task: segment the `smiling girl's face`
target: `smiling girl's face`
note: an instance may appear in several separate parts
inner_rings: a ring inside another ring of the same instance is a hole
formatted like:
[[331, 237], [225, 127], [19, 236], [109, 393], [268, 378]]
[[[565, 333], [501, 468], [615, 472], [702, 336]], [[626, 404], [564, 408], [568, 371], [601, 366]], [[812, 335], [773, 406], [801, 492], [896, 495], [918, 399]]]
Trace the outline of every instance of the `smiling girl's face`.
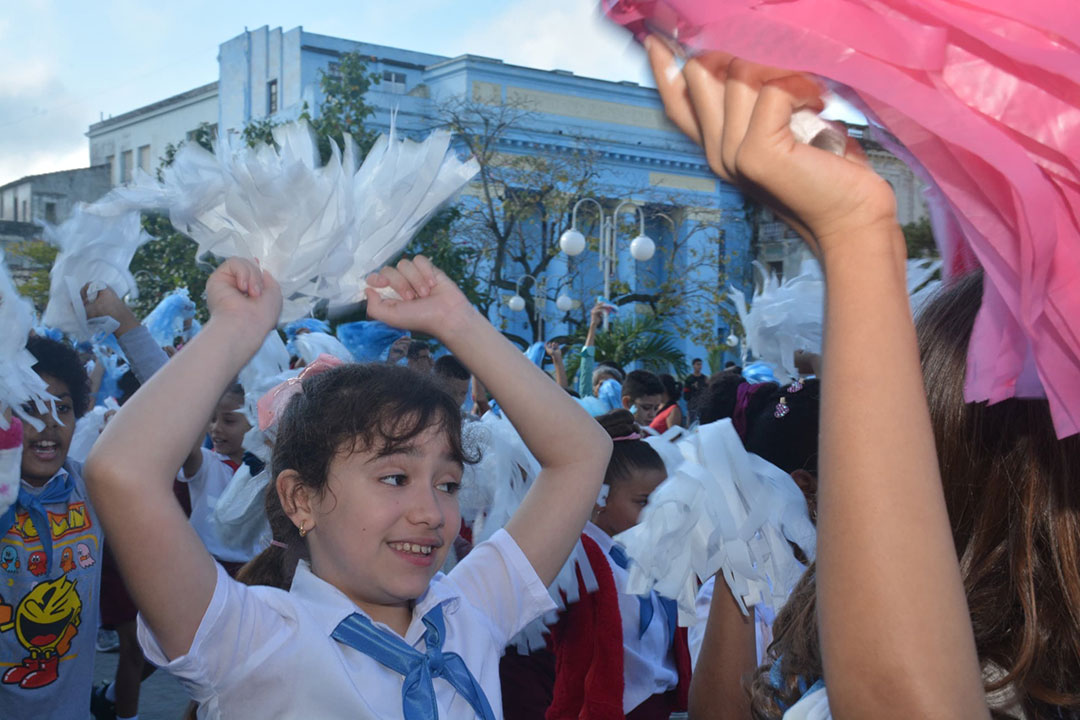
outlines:
[[339, 589], [377, 621], [385, 608], [407, 607], [426, 591], [434, 574], [442, 567], [452, 542], [460, 530], [460, 512], [456, 495], [462, 479], [462, 465], [454, 456], [444, 428], [433, 425], [388, 454], [383, 450], [341, 452], [331, 461], [326, 488], [313, 502], [314, 529], [306, 536], [314, 573]]

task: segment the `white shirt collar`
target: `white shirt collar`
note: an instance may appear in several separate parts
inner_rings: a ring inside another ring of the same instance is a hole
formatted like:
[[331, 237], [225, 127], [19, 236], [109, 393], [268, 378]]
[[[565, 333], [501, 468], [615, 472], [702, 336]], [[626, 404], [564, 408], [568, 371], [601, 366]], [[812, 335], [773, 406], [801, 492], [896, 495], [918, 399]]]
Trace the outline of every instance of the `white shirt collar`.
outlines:
[[[314, 574], [307, 560], [299, 560], [289, 592], [302, 600], [328, 638], [342, 620], [354, 613], [370, 617], [340, 590]], [[446, 575], [438, 571], [426, 591], [414, 603], [413, 615], [404, 640], [413, 646], [425, 632], [421, 617], [437, 605], [444, 604], [444, 611], [448, 613], [456, 612], [460, 599], [460, 593], [454, 583], [446, 581]], [[389, 629], [385, 624], [373, 621], [378, 626]]]
[[65, 478], [70, 474], [66, 467], [67, 461], [65, 463], [45, 484], [38, 486], [34, 486], [24, 479], [20, 478], [21, 486], [27, 490], [32, 494], [37, 494], [42, 492], [51, 484], [59, 478]]
[[610, 553], [611, 548], [616, 544], [615, 540], [598, 526], [589, 520], [584, 527], [584, 533], [598, 544], [604, 553]]

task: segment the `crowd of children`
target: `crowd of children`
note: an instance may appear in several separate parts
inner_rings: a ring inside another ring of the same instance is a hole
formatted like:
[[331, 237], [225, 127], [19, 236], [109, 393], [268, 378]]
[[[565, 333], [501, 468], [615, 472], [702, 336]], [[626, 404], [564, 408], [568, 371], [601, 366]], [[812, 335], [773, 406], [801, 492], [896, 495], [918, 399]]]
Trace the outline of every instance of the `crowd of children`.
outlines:
[[[447, 276], [422, 255], [385, 266], [365, 280], [366, 321], [337, 326], [310, 318], [276, 329], [287, 301], [272, 272], [241, 256], [224, 259], [205, 285], [209, 319], [199, 326], [186, 291], [176, 293], [143, 323], [108, 286], [81, 289], [85, 319], [110, 319], [110, 351], [48, 337], [46, 329], [6, 341], [0, 375], [0, 499], [11, 498], [0, 517], [0, 716], [16, 718], [136, 718], [139, 684], [156, 665], [180, 679], [197, 717], [583, 719], [740, 718], [1012, 718], [1058, 720], [1080, 717], [1080, 434], [1058, 437], [1047, 398], [1007, 397], [993, 403], [964, 401], [969, 349], [986, 281], [980, 270], [952, 279], [913, 316], [892, 188], [871, 170], [854, 142], [841, 155], [795, 141], [789, 123], [801, 109], [822, 109], [821, 87], [802, 74], [756, 65], [720, 52], [696, 54], [678, 71], [670, 43], [644, 39], [669, 120], [702, 146], [715, 174], [776, 208], [809, 242], [827, 278], [821, 355], [785, 358], [800, 373], [767, 383], [735, 366], [707, 374], [698, 358], [686, 378], [619, 366], [596, 353], [608, 304], [593, 307], [572, 381], [559, 342], [538, 343], [523, 353], [491, 326]], [[121, 657], [114, 682], [92, 689], [95, 636], [101, 622], [118, 630]], [[0, 310], [20, 301], [0, 283]]]

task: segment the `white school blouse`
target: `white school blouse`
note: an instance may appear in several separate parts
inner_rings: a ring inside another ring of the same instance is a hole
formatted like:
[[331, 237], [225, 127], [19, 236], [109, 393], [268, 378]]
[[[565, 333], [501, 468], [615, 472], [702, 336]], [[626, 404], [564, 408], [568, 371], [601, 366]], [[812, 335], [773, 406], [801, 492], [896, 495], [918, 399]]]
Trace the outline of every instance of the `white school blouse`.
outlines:
[[[359, 609], [339, 590], [315, 576], [306, 562], [299, 563], [290, 591], [261, 586], [246, 586], [229, 578], [219, 565], [216, 589], [188, 653], [169, 662], [140, 616], [138, 627], [139, 639], [147, 658], [176, 676], [199, 705], [198, 718], [314, 718], [385, 719], [402, 718], [402, 676], [356, 650], [329, 637], [339, 622]], [[510, 638], [536, 617], [556, 608], [547, 590], [512, 537], [503, 530], [479, 545], [447, 575], [437, 572], [425, 594], [417, 599], [405, 641], [423, 652], [423, 614], [442, 602], [447, 633], [442, 650], [460, 655], [485, 692], [496, 718], [503, 718], [498, 662]], [[447, 720], [476, 717], [470, 706], [444, 679], [436, 678], [434, 683], [440, 718]], [[176, 592], [184, 592], [180, 581]]]
[[615, 541], [594, 523], [587, 522], [583, 533], [596, 542], [605, 555], [612, 572], [617, 593], [622, 625], [621, 631], [624, 651], [624, 687], [623, 700], [624, 712], [628, 713], [653, 695], [676, 688], [678, 684], [678, 675], [669, 641], [669, 633], [666, 615], [655, 593], [651, 594], [653, 617], [644, 635], [639, 637], [640, 603], [637, 596], [626, 593], [626, 587], [629, 575], [628, 570], [621, 568], [611, 559], [610, 552]]

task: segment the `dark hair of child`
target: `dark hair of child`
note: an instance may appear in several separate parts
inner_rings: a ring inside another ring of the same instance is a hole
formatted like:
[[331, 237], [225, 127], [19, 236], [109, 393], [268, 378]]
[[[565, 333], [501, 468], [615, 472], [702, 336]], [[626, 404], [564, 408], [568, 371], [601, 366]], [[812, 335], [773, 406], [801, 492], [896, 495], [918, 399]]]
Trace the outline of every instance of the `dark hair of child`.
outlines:
[[634, 440], [626, 439], [639, 431], [631, 413], [624, 409], [616, 409], [595, 418], [612, 438], [617, 440], [613, 445], [612, 453], [605, 476], [604, 483], [610, 485], [628, 479], [641, 470], [664, 470], [665, 466], [659, 454], [647, 443], [640, 439]]
[[26, 347], [36, 359], [33, 369], [38, 375], [49, 375], [65, 383], [70, 391], [75, 418], [81, 418], [90, 408], [91, 399], [89, 379], [84, 366], [75, 350], [66, 344], [36, 335], [32, 335], [28, 338]]
[[[991, 405], [963, 401], [967, 347], [982, 296], [981, 272], [956, 281], [939, 293], [921, 312], [916, 323], [924, 378], [947, 508], [951, 522], [979, 658], [987, 670], [987, 692], [1010, 687], [1028, 720], [1080, 718], [1080, 482], [1080, 435], [1057, 440], [1045, 399], [1010, 399]], [[751, 690], [753, 716], [759, 719], [776, 719], [799, 695], [798, 682], [813, 683], [824, 673], [817, 632], [814, 569], [810, 567], [777, 617], [767, 663], [759, 669]], [[782, 686], [774, 689], [769, 680], [769, 664], [781, 657]], [[993, 718], [1013, 717], [993, 709]]]
[[627, 374], [622, 384], [622, 397], [629, 397], [632, 402], [643, 396], [658, 395], [663, 394], [663, 386], [658, 378], [654, 373], [644, 370], [633, 370]]
[[435, 375], [450, 378], [461, 380], [469, 380], [471, 377], [471, 373], [457, 358], [452, 355], [444, 355], [434, 362], [433, 370]]
[[426, 342], [418, 340], [414, 340], [409, 343], [407, 354], [407, 358], [415, 360], [415, 359], [419, 358], [422, 351], [427, 350], [430, 352], [430, 347]]
[[431, 427], [436, 427], [446, 435], [453, 458], [462, 464], [477, 462], [462, 446], [460, 411], [453, 399], [431, 378], [403, 367], [376, 363], [342, 365], [302, 380], [302, 390], [289, 400], [278, 423], [278, 432], [271, 459], [271, 482], [266, 493], [266, 511], [274, 541], [286, 546], [272, 545], [242, 568], [236, 579], [249, 584], [268, 585], [288, 589], [298, 560], [308, 558], [306, 541], [284, 511], [273, 480], [284, 470], [296, 470], [304, 485], [319, 493], [325, 492], [331, 462], [339, 453], [360, 452], [390, 453], [407, 445]]
[[139, 388], [141, 384], [132, 370], [128, 370], [121, 375], [117, 382], [117, 386], [119, 394], [117, 401], [120, 406], [123, 406]]
[[662, 411], [673, 405], [677, 404], [682, 392], [681, 384], [670, 374], [661, 374], [657, 376], [668, 399], [660, 409]]
[[[820, 383], [816, 378], [802, 381], [802, 387], [792, 393], [793, 384], [764, 383], [754, 387], [746, 408], [746, 424], [743, 442], [747, 451], [756, 454], [788, 473], [802, 469], [817, 477], [820, 392]], [[698, 406], [700, 421], [703, 425], [734, 415], [740, 386], [749, 384], [742, 376], [732, 372], [722, 372], [712, 376]], [[782, 399], [785, 410], [777, 411]]]

